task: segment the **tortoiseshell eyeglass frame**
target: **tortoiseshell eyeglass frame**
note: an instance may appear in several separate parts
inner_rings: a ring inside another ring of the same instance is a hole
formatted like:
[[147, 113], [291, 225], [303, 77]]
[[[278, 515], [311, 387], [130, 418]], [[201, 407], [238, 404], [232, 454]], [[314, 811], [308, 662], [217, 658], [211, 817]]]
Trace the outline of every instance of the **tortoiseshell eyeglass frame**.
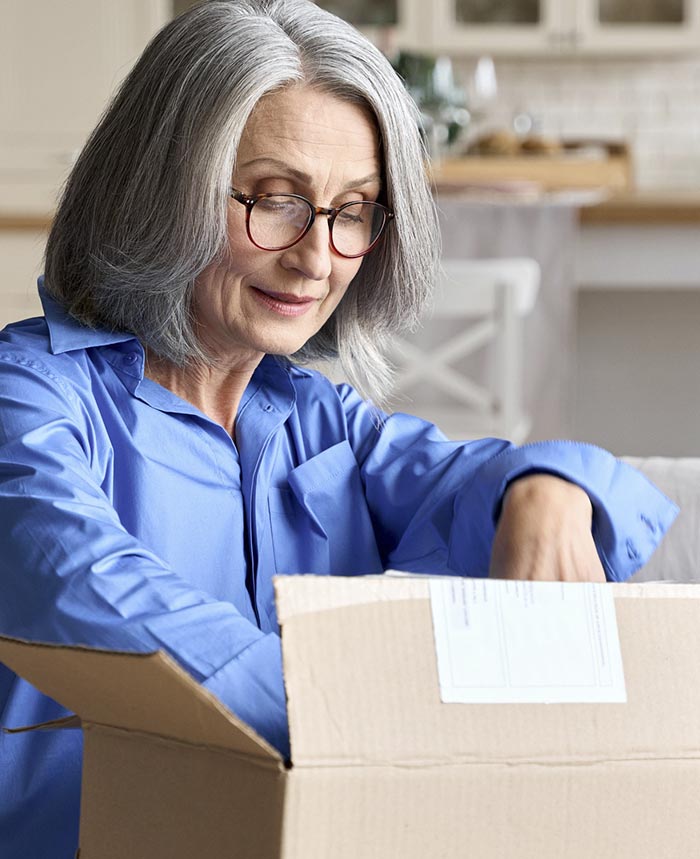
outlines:
[[[386, 206], [381, 203], [370, 201], [351, 201], [335, 208], [317, 207], [312, 202], [302, 195], [291, 193], [264, 193], [250, 196], [241, 191], [231, 187], [228, 195], [246, 207], [246, 232], [251, 243], [261, 250], [274, 251], [286, 250], [301, 241], [311, 229], [315, 221], [317, 215], [324, 215], [329, 217], [329, 239], [332, 250], [339, 256], [350, 259], [358, 258], [366, 255], [380, 242], [384, 235], [388, 224], [395, 218], [394, 212]], [[250, 218], [253, 208], [258, 201], [274, 197], [285, 197], [294, 198], [304, 202], [309, 207], [309, 220], [305, 227], [298, 237], [288, 244], [274, 247], [265, 247], [256, 242], [251, 233], [250, 226]], [[348, 207], [356, 204], [360, 202], [379, 208], [383, 213], [384, 220], [378, 234], [367, 249], [358, 254], [345, 254], [338, 250], [333, 241], [333, 225], [338, 214]]]

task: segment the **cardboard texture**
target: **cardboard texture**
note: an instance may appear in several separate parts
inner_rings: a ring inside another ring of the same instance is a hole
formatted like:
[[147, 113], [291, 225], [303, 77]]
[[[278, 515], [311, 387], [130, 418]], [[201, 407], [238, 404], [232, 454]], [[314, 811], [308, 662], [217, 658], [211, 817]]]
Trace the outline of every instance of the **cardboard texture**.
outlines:
[[293, 762], [287, 768], [276, 753], [163, 654], [145, 656], [0, 640], [0, 660], [82, 716], [85, 738], [80, 859], [192, 859], [327, 859], [423, 859], [437, 857], [616, 857], [688, 857], [700, 842], [700, 718], [700, 585], [610, 585], [614, 590], [628, 698], [627, 704], [444, 704], [440, 702], [427, 579], [381, 577], [355, 578], [296, 576], [275, 580], [282, 637]]

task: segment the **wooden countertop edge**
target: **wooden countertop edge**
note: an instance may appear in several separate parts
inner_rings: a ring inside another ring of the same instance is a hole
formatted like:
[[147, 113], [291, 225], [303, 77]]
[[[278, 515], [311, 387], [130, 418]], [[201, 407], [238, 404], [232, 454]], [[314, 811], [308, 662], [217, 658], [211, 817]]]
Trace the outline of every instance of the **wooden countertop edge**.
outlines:
[[579, 214], [580, 223], [586, 225], [627, 224], [654, 224], [658, 225], [677, 224], [700, 224], [700, 197], [694, 199], [660, 200], [639, 198], [619, 199], [613, 198], [594, 206], [582, 208]]
[[29, 214], [31, 215], [13, 214], [4, 214], [0, 213], [0, 230], [15, 231], [22, 231], [49, 230], [53, 219], [51, 215]]
[[[580, 223], [588, 225], [619, 224], [700, 224], [700, 195], [672, 197], [637, 196], [633, 195], [614, 196], [596, 205], [581, 207], [579, 215]], [[49, 231], [53, 217], [49, 214], [0, 214], [0, 231]]]

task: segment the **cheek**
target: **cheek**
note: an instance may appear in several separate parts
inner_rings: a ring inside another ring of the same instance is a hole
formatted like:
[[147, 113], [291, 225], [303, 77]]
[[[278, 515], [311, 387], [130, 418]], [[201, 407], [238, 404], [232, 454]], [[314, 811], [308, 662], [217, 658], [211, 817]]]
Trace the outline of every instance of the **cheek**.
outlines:
[[243, 276], [247, 274], [252, 274], [260, 270], [270, 263], [270, 259], [272, 255], [255, 247], [248, 239], [244, 228], [243, 231], [229, 227], [228, 234], [228, 240], [223, 265], [229, 275], [238, 276]]
[[247, 237], [244, 221], [240, 221], [230, 217], [227, 226], [227, 231], [228, 239], [227, 248], [230, 255], [233, 259], [238, 259], [245, 256], [251, 250], [255, 250], [254, 246]]
[[334, 270], [333, 287], [343, 294], [360, 270], [363, 262], [362, 258], [354, 260], [340, 258]]
[[227, 223], [227, 257], [226, 262], [229, 268], [243, 273], [247, 270], [254, 270], [261, 267], [267, 257], [267, 253], [257, 248], [250, 240], [247, 235], [245, 214], [243, 207], [230, 211]]

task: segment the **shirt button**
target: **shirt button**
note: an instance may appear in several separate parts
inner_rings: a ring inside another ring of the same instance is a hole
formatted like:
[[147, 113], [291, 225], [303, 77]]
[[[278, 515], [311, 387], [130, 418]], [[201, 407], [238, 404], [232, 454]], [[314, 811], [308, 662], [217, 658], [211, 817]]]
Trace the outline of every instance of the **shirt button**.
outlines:
[[128, 365], [132, 365], [138, 361], [139, 357], [137, 353], [128, 353], [124, 359], [124, 363]]

